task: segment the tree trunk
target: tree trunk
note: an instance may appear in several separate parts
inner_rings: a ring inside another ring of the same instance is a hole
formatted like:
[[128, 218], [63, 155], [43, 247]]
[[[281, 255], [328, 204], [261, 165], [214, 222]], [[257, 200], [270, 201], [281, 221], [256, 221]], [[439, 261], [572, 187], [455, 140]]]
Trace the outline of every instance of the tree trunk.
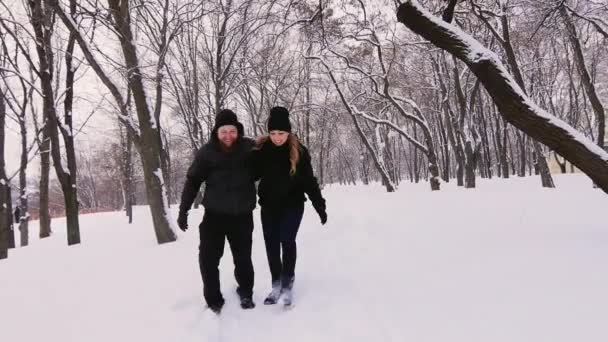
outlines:
[[27, 246], [29, 242], [29, 215], [26, 173], [28, 161], [27, 136], [27, 131], [25, 111], [25, 107], [24, 105], [22, 114], [19, 118], [21, 141], [21, 150], [19, 176], [19, 198], [17, 206], [19, 207], [19, 212], [20, 214], [18, 218], [19, 228], [21, 240], [21, 246]]
[[133, 177], [132, 144], [133, 146], [132, 140], [128, 131], [123, 132], [122, 128], [120, 129], [121, 141], [121, 162], [122, 180], [123, 202], [125, 213], [128, 218], [128, 222], [130, 225], [133, 221], [133, 208], [134, 200]]
[[[311, 61], [307, 59], [304, 60], [305, 66], [305, 92], [306, 102], [305, 125], [305, 138], [306, 146], [310, 146], [311, 124], [311, 108], [312, 102], [311, 85], [312, 87], [311, 80]], [[307, 55], [310, 55], [312, 50], [312, 43], [310, 43], [307, 49]]]
[[[0, 92], [0, 260], [8, 258], [9, 238], [9, 232], [11, 228], [12, 218], [12, 213], [8, 201], [10, 197], [10, 186], [7, 177], [5, 167], [5, 124], [6, 110], [4, 94]], [[0, 76], [3, 76], [2, 72], [0, 70]]]
[[556, 153], [553, 154], [554, 158], [554, 159], [558, 165], [562, 174], [566, 174], [567, 172], [567, 167], [565, 160], [563, 161], [561, 161]]
[[39, 218], [40, 228], [39, 235], [40, 239], [49, 237], [52, 233], [51, 226], [51, 218], [49, 210], [50, 164], [50, 140], [48, 136], [48, 126], [45, 120], [42, 130], [42, 140], [40, 148], [40, 178], [39, 210]]
[[465, 144], [466, 161], [465, 170], [465, 188], [475, 188], [476, 184], [475, 175], [475, 170], [477, 163], [477, 154], [472, 145], [472, 141], [467, 141]]
[[382, 157], [383, 155], [384, 164], [386, 165], [389, 176], [393, 184], [398, 184], [398, 178], [396, 172], [395, 159], [392, 153], [392, 145], [388, 133], [388, 129], [383, 129], [382, 137], [384, 141], [383, 148]]
[[456, 172], [457, 186], [464, 186], [464, 171], [465, 157], [460, 138], [459, 133], [456, 129], [455, 119], [448, 99], [447, 87], [441, 77], [441, 70], [439, 64], [433, 59], [433, 66], [437, 75], [437, 79], [439, 82], [443, 100], [442, 108], [444, 115], [444, 122], [443, 124], [447, 133], [448, 140], [453, 149], [457, 166], [456, 167]]
[[[133, 150], [133, 138], [130, 132], [127, 130], [125, 131], [126, 145], [126, 152], [125, 159], [126, 167], [125, 171], [126, 181], [127, 185], [126, 186], [128, 197], [127, 196], [126, 214], [130, 225], [133, 221], [133, 208], [136, 203], [135, 192], [136, 188], [135, 186], [134, 173]], [[130, 108], [129, 113], [130, 115], [132, 112]]]
[[441, 145], [444, 147], [441, 149], [443, 158], [443, 167], [442, 178], [446, 183], [449, 182], [450, 172], [450, 162], [449, 143], [446, 132], [445, 127], [443, 124], [443, 121], [440, 116], [437, 121], [439, 128], [441, 139]]
[[26, 116], [29, 101], [31, 100], [34, 88], [30, 83], [29, 87], [24, 80], [20, 80], [23, 91], [23, 98], [19, 108], [20, 112], [16, 115], [20, 130], [21, 144], [21, 150], [19, 174], [19, 196], [15, 206], [17, 209], [14, 214], [14, 223], [17, 224], [20, 232], [20, 245], [23, 247], [28, 245], [29, 241], [29, 237], [28, 224], [29, 220], [26, 175], [28, 159], [27, 133]]
[[[79, 216], [79, 209], [77, 181], [77, 166], [75, 150], [72, 117], [75, 75], [75, 69], [72, 63], [74, 47], [75, 47], [75, 33], [70, 33], [68, 40], [68, 45], [65, 52], [66, 72], [66, 87], [64, 103], [64, 125], [60, 127], [65, 147], [68, 172], [66, 173], [61, 169], [60, 171], [64, 172], [62, 186], [64, 190], [68, 240], [68, 245], [76, 244], [80, 243]], [[76, 0], [70, 0], [70, 12], [73, 17], [76, 12]], [[57, 144], [57, 155], [61, 160], [60, 153], [61, 145]], [[55, 117], [55, 121], [59, 123], [58, 117]]]
[[480, 105], [479, 103], [481, 121], [482, 127], [481, 137], [482, 143], [482, 149], [484, 150], [483, 157], [483, 168], [485, 169], [486, 177], [491, 179], [493, 175], [492, 170], [492, 160], [491, 156], [489, 139], [488, 134], [488, 125], [483, 105], [481, 101], [481, 96], [479, 97]]
[[[501, 130], [500, 123], [502, 119], [498, 117], [496, 119], [496, 134], [495, 132], [496, 140], [496, 145], [498, 156], [498, 160], [499, 162], [498, 167], [499, 177], [507, 179], [509, 178], [509, 172], [506, 147], [505, 140], [507, 139], [503, 139], [503, 134], [506, 134], [506, 131]], [[506, 125], [506, 123], [503, 124]]]
[[396, 190], [394, 185], [392, 183], [388, 172], [376, 153], [373, 148], [369, 140], [363, 131], [356, 117], [351, 114], [357, 133], [367, 149], [368, 153], [372, 156], [374, 164], [376, 168], [380, 175], [382, 183], [385, 187], [388, 192], [393, 192]]
[[525, 177], [526, 167], [526, 137], [518, 131], [516, 133], [518, 146], [519, 148], [519, 162], [517, 176], [520, 177]]
[[544, 155], [542, 147], [538, 142], [535, 141], [533, 142], [535, 151], [540, 154], [538, 158], [538, 162], [539, 172], [540, 173], [542, 186], [548, 188], [555, 188], [555, 185], [551, 176], [548, 165], [546, 161], [546, 157]]

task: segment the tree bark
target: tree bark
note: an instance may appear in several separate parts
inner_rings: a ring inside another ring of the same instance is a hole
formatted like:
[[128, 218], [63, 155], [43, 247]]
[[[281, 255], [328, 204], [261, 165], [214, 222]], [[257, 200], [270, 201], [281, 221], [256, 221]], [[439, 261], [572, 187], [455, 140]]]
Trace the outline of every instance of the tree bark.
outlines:
[[51, 218], [49, 210], [50, 166], [50, 140], [48, 136], [48, 129], [45, 121], [41, 130], [42, 136], [40, 147], [40, 162], [39, 201], [39, 216], [40, 228], [39, 235], [40, 239], [49, 237], [52, 233], [51, 226]]
[[478, 156], [477, 149], [474, 149], [471, 141], [466, 141], [465, 146], [466, 161], [465, 170], [465, 188], [475, 188], [476, 184], [475, 167], [476, 169]]
[[28, 212], [28, 203], [27, 184], [26, 173], [28, 161], [27, 134], [26, 117], [27, 102], [31, 97], [32, 87], [28, 96], [26, 96], [24, 91], [24, 100], [22, 108], [22, 112], [19, 117], [19, 121], [21, 140], [21, 150], [19, 176], [19, 199], [17, 204], [20, 214], [18, 218], [21, 246], [27, 246], [29, 242], [29, 224], [30, 216]]

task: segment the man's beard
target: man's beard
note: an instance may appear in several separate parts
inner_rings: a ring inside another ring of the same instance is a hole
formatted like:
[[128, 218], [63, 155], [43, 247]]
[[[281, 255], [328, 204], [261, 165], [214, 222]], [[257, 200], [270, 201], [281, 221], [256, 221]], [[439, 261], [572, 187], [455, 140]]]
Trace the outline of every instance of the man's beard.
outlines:
[[236, 143], [236, 140], [229, 146], [224, 143], [223, 141], [219, 140], [220, 146], [220, 148], [224, 151], [229, 152], [233, 150]]

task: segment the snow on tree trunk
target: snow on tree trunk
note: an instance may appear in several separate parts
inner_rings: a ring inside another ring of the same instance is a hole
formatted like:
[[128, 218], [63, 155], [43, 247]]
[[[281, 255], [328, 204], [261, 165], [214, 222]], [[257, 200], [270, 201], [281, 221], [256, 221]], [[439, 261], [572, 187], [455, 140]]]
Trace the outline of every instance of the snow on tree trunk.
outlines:
[[397, 16], [399, 21], [416, 33], [465, 62], [482, 83], [493, 99], [503, 117], [510, 123], [535, 139], [546, 145], [560, 154], [584, 172], [608, 194], [608, 153], [563, 121], [551, 115], [539, 107], [528, 98], [502, 64], [497, 56], [473, 38], [458, 28], [446, 23], [435, 17], [419, 5], [417, 0], [409, 0], [399, 6]]

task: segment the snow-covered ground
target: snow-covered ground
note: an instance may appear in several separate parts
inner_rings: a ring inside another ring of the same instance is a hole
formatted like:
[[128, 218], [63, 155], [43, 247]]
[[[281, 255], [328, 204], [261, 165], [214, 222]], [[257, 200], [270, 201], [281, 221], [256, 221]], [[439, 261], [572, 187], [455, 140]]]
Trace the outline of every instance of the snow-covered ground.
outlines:
[[45, 240], [37, 240], [37, 221], [31, 225], [31, 246], [10, 251], [9, 259], [0, 262], [0, 334], [2, 341], [265, 341], [351, 341], [522, 342], [563, 341], [608, 342], [608, 196], [591, 186], [589, 179], [580, 175], [555, 176], [558, 190], [541, 189], [539, 178], [480, 181], [476, 190], [456, 189], [455, 184], [442, 184], [444, 190], [432, 193], [428, 185], [403, 183], [397, 193], [388, 194], [380, 186], [328, 187], [323, 191], [328, 201], [329, 224], [321, 226], [314, 210], [308, 205], [298, 239], [299, 257], [296, 272], [295, 307], [285, 312], [280, 306], [264, 306], [262, 302], [270, 287], [258, 211], [255, 212], [254, 256], [256, 309], [243, 312], [238, 305], [229, 248], [221, 263], [222, 288], [227, 302], [219, 319], [204, 307], [197, 261], [199, 210], [191, 211], [189, 232], [179, 232], [178, 242], [160, 246], [156, 244], [147, 207], [137, 208], [133, 226], [119, 212], [81, 216], [82, 245], [67, 247], [63, 220], [53, 220], [54, 236]]

